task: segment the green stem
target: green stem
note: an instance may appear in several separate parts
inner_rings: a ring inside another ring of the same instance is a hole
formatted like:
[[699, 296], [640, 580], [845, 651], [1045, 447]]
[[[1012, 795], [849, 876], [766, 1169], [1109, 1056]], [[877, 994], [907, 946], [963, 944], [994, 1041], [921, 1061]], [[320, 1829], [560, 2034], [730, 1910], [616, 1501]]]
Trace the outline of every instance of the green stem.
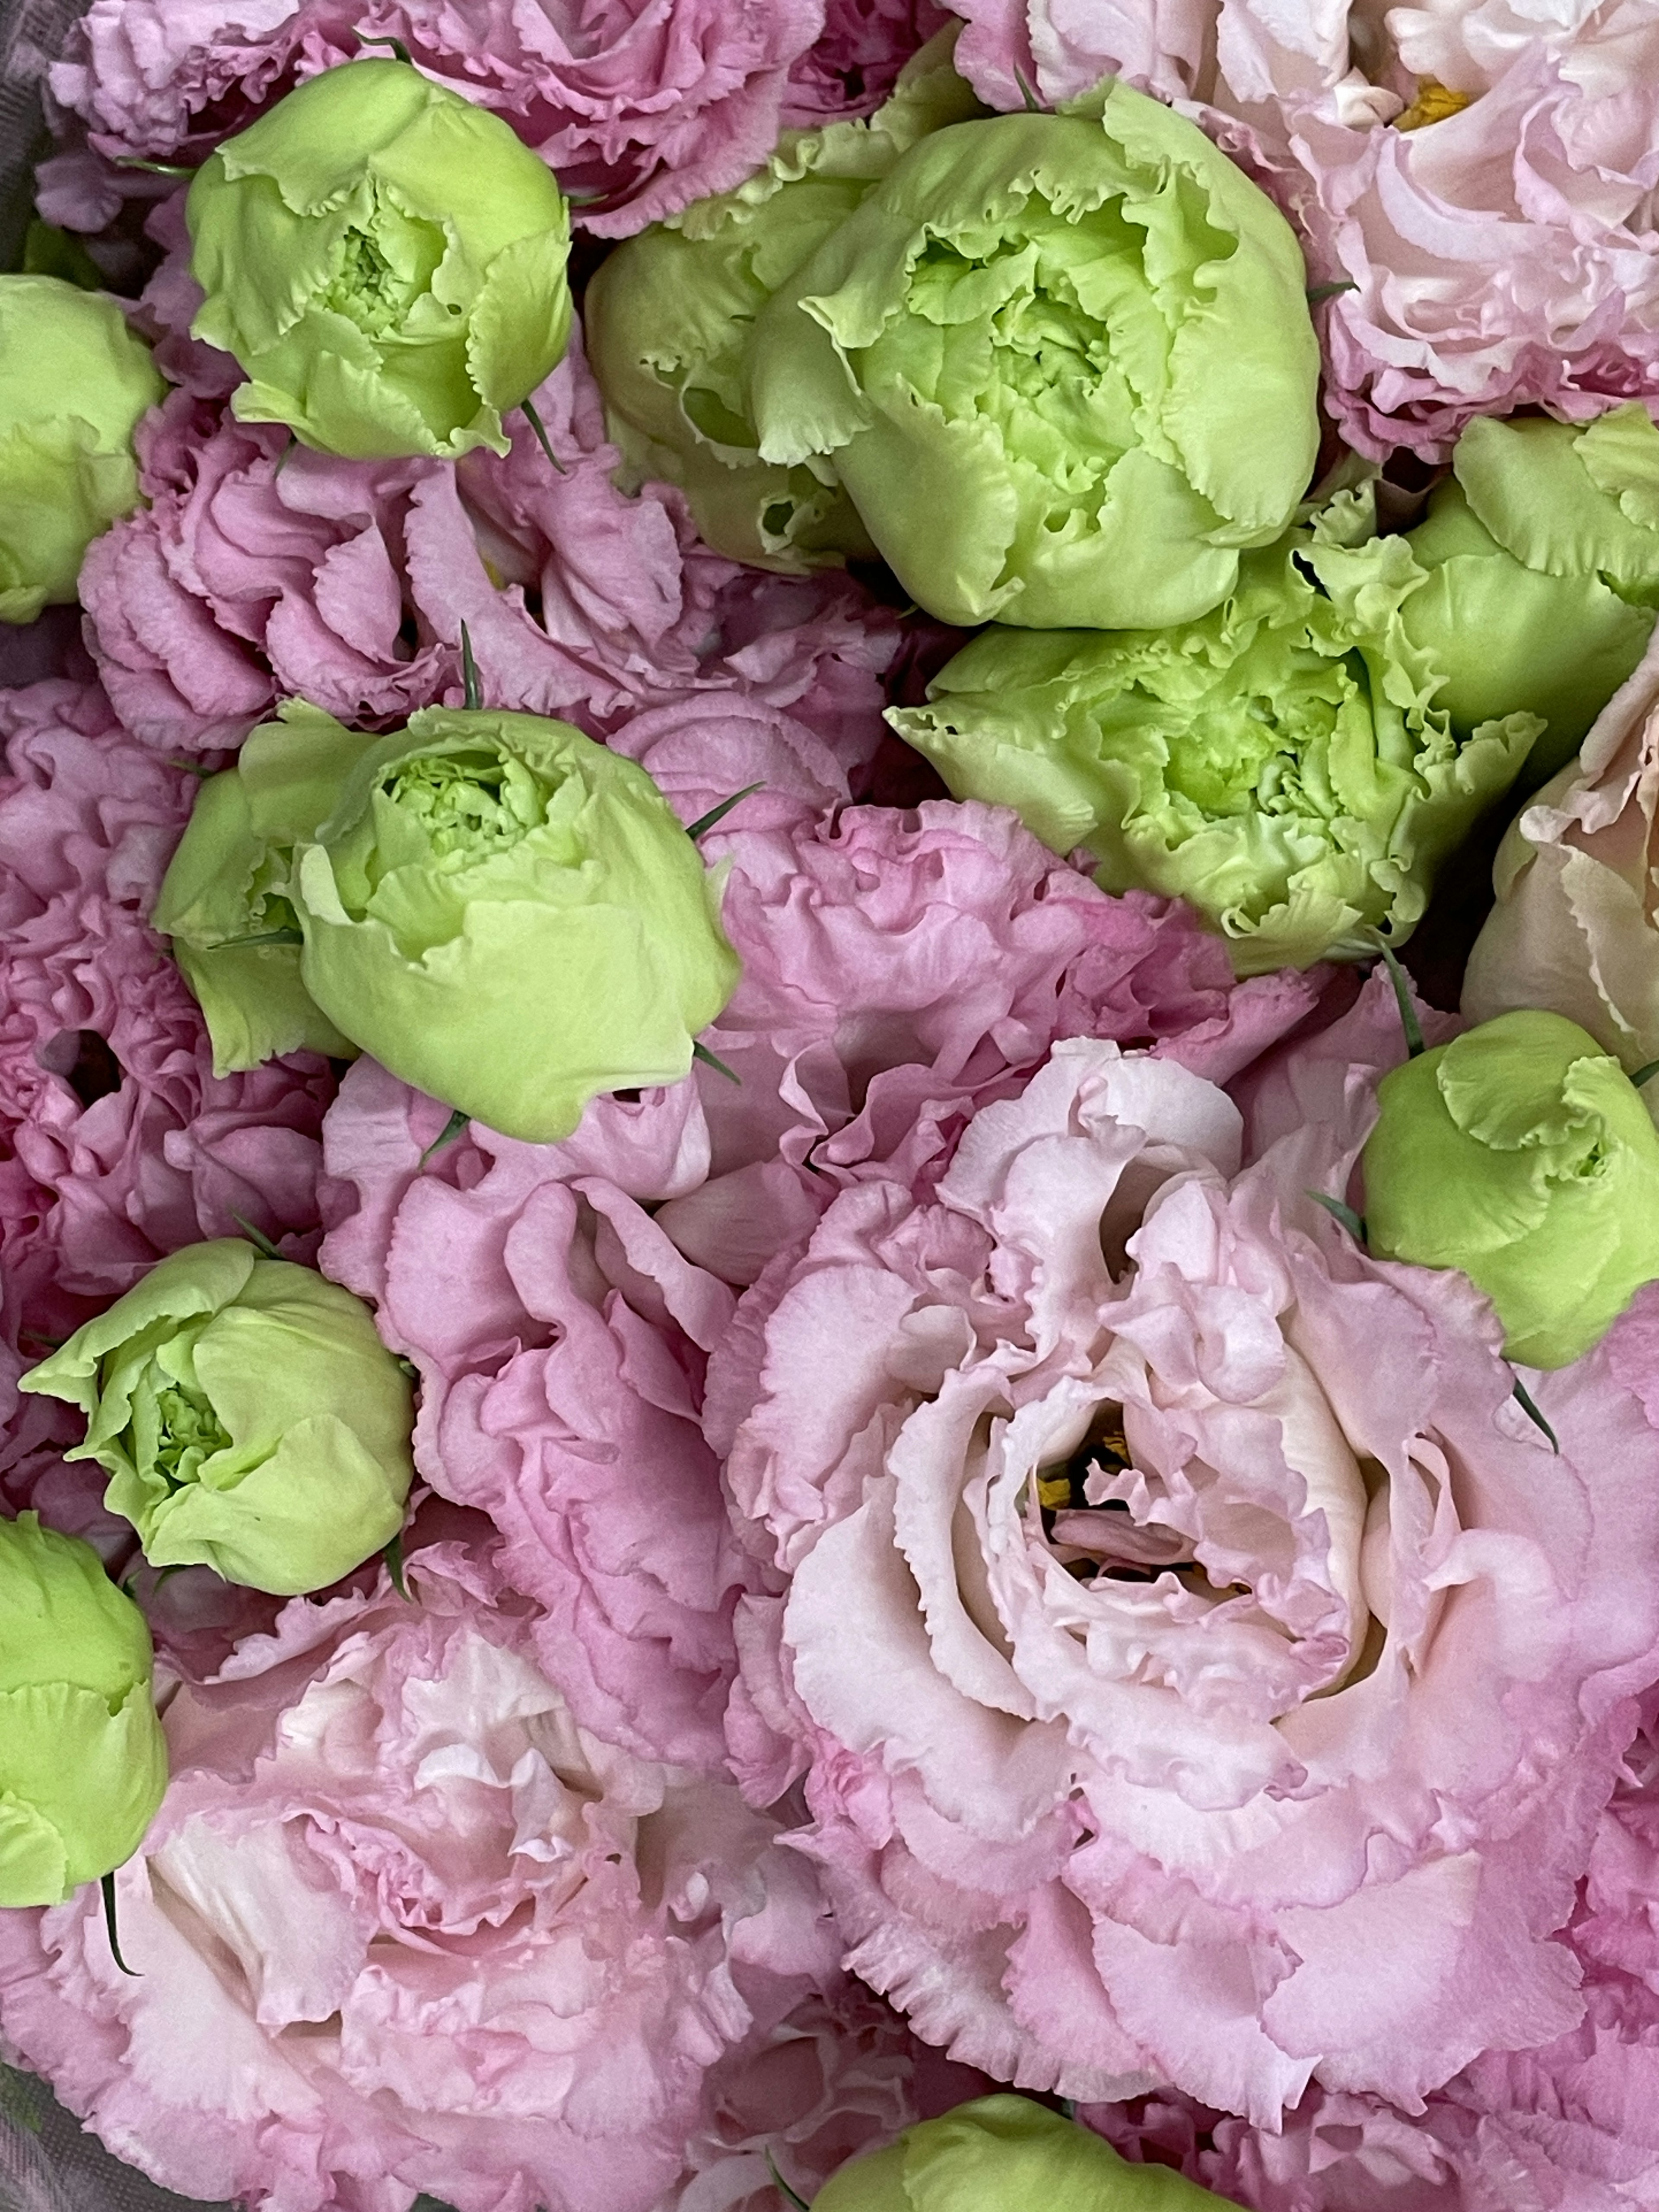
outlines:
[[686, 833], [692, 841], [698, 841], [713, 828], [744, 799], [764, 787], [761, 781], [756, 781], [722, 801], [689, 826]]
[[694, 1041], [692, 1049], [694, 1058], [710, 1066], [735, 1085], [741, 1085], [741, 1078], [700, 1042]]
[[553, 447], [548, 433], [537, 409], [530, 399], [526, 398], [521, 404], [521, 410], [526, 416], [547, 459], [556, 472], [563, 475], [567, 472]]
[[131, 1978], [138, 1978], [135, 1971], [127, 1966], [122, 1955], [118, 1942], [114, 1874], [111, 1870], [100, 1878], [105, 1919], [110, 1949], [114, 1962], [122, 1974]]
[[464, 620], [460, 625], [464, 688], [464, 706], [467, 711], [480, 711], [483, 703], [481, 684], [467, 625]]

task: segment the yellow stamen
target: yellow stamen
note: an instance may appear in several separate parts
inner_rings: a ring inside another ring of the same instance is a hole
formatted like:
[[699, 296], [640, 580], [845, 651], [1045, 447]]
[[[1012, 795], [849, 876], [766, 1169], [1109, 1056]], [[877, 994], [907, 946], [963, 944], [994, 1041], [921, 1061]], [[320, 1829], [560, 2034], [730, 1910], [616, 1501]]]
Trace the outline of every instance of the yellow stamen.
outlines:
[[1430, 76], [1419, 79], [1415, 100], [1395, 119], [1395, 129], [1408, 132], [1437, 123], [1468, 108], [1477, 95], [1448, 88]]

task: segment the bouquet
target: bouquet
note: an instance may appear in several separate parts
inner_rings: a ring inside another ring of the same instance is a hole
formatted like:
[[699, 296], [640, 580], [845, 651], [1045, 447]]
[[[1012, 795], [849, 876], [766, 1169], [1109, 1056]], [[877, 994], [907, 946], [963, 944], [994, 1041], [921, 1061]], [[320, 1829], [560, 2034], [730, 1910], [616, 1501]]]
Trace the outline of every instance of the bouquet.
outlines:
[[20, 2204], [237, 2203], [253, 2212], [1622, 2212], [1659, 2204], [1659, 8], [1007, 0], [94, 0], [64, 33], [0, 313], [0, 2164]]

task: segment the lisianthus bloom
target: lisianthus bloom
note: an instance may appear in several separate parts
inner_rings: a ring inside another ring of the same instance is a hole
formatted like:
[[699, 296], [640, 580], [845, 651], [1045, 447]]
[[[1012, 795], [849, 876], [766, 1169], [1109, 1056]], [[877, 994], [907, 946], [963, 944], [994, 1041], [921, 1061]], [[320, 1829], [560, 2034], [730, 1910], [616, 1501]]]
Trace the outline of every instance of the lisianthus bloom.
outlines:
[[563, 351], [572, 312], [565, 273], [568, 234], [564, 203], [550, 172], [499, 118], [397, 60], [366, 60], [329, 70], [289, 94], [246, 131], [222, 142], [197, 173], [187, 202], [195, 276], [207, 295], [192, 333], [234, 355], [249, 378], [232, 398], [240, 418], [286, 423], [305, 444], [361, 459], [422, 453], [451, 459], [480, 444], [506, 450], [501, 416], [540, 386]]
[[1115, 627], [1190, 620], [1216, 605], [1237, 580], [1239, 551], [1279, 536], [1304, 492], [1316, 455], [1317, 359], [1298, 247], [1279, 211], [1198, 130], [1158, 104], [1115, 82], [1063, 116], [1000, 117], [936, 131], [913, 147], [778, 292], [756, 320], [744, 372], [763, 459], [788, 466], [827, 456], [880, 550], [921, 605], [948, 622]]
[[[315, 1250], [320, 1116], [335, 1085], [325, 1063], [309, 1056], [216, 1079], [198, 1007], [145, 919], [199, 782], [126, 735], [98, 686], [56, 680], [0, 693], [0, 726], [9, 773], [0, 780], [0, 1419], [10, 1413], [15, 1374], [125, 1291], [161, 1255], [184, 1244], [235, 1233], [239, 1217], [295, 1260]], [[52, 1431], [71, 1442], [75, 1426], [65, 1413]]]
[[46, 604], [74, 602], [81, 563], [89, 542], [137, 504], [139, 491], [132, 442], [137, 420], [166, 391], [142, 339], [132, 331], [117, 301], [53, 276], [9, 273], [0, 278], [0, 622], [32, 623]]
[[1398, 942], [1421, 918], [1437, 867], [1515, 779], [1546, 725], [1528, 707], [1528, 666], [1515, 667], [1507, 707], [1501, 666], [1484, 684], [1494, 712], [1474, 726], [1458, 720], [1444, 703], [1445, 670], [1469, 657], [1455, 620], [1431, 617], [1413, 632], [1410, 611], [1431, 582], [1414, 557], [1413, 538], [1374, 537], [1370, 490], [1340, 494], [1280, 545], [1241, 556], [1237, 583], [1214, 612], [1183, 627], [1106, 634], [988, 628], [932, 681], [928, 706], [890, 713], [893, 726], [936, 763], [957, 795], [1009, 804], [1054, 852], [1087, 848], [1107, 890], [1140, 888], [1189, 899], [1224, 935], [1241, 975], [1364, 951], [1382, 925]]
[[1368, 1241], [1379, 1255], [1462, 1270], [1493, 1300], [1510, 1357], [1537, 1367], [1565, 1366], [1595, 1343], [1642, 1285], [1659, 1276], [1659, 1133], [1625, 1073], [1578, 1025], [1547, 1012], [1528, 1009], [1502, 1015], [1395, 1068], [1378, 1086], [1378, 1119], [1362, 1154]]
[[1499, 848], [1492, 872], [1497, 901], [1469, 957], [1462, 1003], [1468, 1018], [1482, 1022], [1514, 1009], [1547, 1008], [1577, 1024], [1634, 1074], [1659, 1059], [1659, 935], [1652, 911], [1652, 874], [1659, 859], [1659, 659], [1651, 653], [1587, 738], [1578, 759], [1560, 770], [1515, 818]]
[[281, 1595], [305, 1593], [335, 1583], [398, 1534], [413, 1473], [408, 1443], [414, 1413], [409, 1384], [360, 1300], [307, 1267], [260, 1257], [246, 1241], [226, 1238], [185, 1248], [159, 1262], [140, 1283], [22, 1378], [21, 1388], [78, 1404], [88, 1418], [86, 1437], [68, 1456], [96, 1459], [112, 1475], [105, 1503], [136, 1526], [152, 1565], [206, 1564], [228, 1579]]
[[311, 2212], [343, 2200], [393, 2212], [422, 2191], [467, 2212], [540, 2204], [569, 2212], [649, 2212], [679, 2173], [712, 2066], [787, 2014], [835, 1966], [807, 1867], [724, 1780], [696, 1778], [618, 1749], [577, 1723], [532, 1642], [532, 1608], [503, 1586], [485, 1551], [453, 1540], [411, 1550], [406, 1601], [389, 1583], [284, 1609], [272, 1635], [245, 1640], [216, 1681], [178, 1691], [166, 1716], [174, 1778], [143, 1850], [116, 1877], [125, 1978], [111, 1960], [95, 1896], [35, 1916], [7, 1914], [0, 1931], [0, 2014], [9, 2045], [119, 2154], [182, 2195]]
[[1088, 2100], [1174, 2086], [1271, 2130], [1310, 2083], [1411, 2105], [1483, 2051], [1542, 2044], [1583, 2017], [1570, 1957], [1555, 1941], [1628, 1735], [1631, 1696], [1659, 1676], [1659, 1594], [1646, 1567], [1659, 1543], [1659, 1437], [1614, 1363], [1618, 1334], [1533, 1392], [1559, 1451], [1518, 1403], [1492, 1310], [1463, 1277], [1374, 1261], [1305, 1192], [1341, 1196], [1374, 1115], [1376, 1073], [1404, 1054], [1386, 984], [1370, 984], [1343, 1030], [1294, 1049], [1284, 1134], [1262, 1099], [1251, 1110], [1268, 1149], [1240, 1173], [1237, 1109], [1180, 1067], [1086, 1039], [1061, 1043], [1022, 1093], [977, 1113], [933, 1195], [872, 1181], [847, 1192], [744, 1298], [709, 1377], [732, 1437], [726, 1477], [750, 1540], [792, 1574], [787, 1596], [744, 1601], [732, 1732], [750, 1789], [764, 1799], [802, 1772], [812, 1819], [800, 1842], [821, 1864], [857, 1972], [899, 2003], [923, 2036], [1004, 2081]]
[[949, 64], [952, 34], [942, 34], [907, 67], [892, 97], [866, 124], [853, 119], [786, 134], [764, 168], [732, 191], [696, 204], [618, 248], [599, 268], [584, 296], [583, 316], [589, 351], [617, 439], [635, 476], [665, 478], [684, 487], [703, 538], [734, 558], [787, 570], [875, 550], [830, 462], [815, 454], [791, 467], [762, 461], [744, 387], [744, 352], [759, 311], [912, 144], [928, 131], [980, 112], [971, 92]]
[[1001, 2094], [974, 2101], [908, 2130], [897, 2143], [844, 2166], [815, 2202], [825, 2212], [1041, 2212], [1061, 2203], [1071, 2212], [1196, 2212], [1218, 2200], [1161, 2166], [1128, 2165], [1091, 2131], [1023, 2098]]
[[167, 1777], [167, 1753], [151, 1693], [152, 1654], [149, 1631], [137, 1604], [113, 1587], [92, 1546], [40, 1526], [36, 1513], [0, 1522], [0, 1905], [58, 1905], [80, 1886], [114, 1869], [139, 1845], [161, 1801]]
[[1544, 717], [1547, 726], [1527, 758], [1527, 779], [1539, 784], [1569, 760], [1606, 704], [1642, 659], [1659, 604], [1659, 434], [1644, 406], [1632, 403], [1577, 429], [1535, 417], [1511, 423], [1480, 416], [1464, 429], [1453, 454], [1454, 478], [1432, 494], [1425, 520], [1407, 535], [1413, 556], [1430, 577], [1401, 610], [1406, 635], [1428, 651], [1443, 678], [1435, 697], [1458, 726], [1469, 728], [1520, 708]]
[[1022, 79], [1044, 103], [1067, 101], [1114, 74], [1171, 102], [1237, 155], [1293, 214], [1316, 287], [1334, 287], [1322, 307], [1328, 401], [1351, 446], [1380, 458], [1402, 442], [1441, 462], [1470, 419], [1540, 405], [1572, 422], [1652, 389], [1659, 354], [1659, 278], [1648, 250], [1656, 69], [1655, 27], [1639, 6], [1519, 9], [1490, 0], [1442, 7], [1273, 9], [1255, 0], [1135, 0], [1122, 7], [1079, 9], [1052, 0], [963, 0], [960, 66], [990, 106], [1018, 111]]
[[158, 924], [178, 938], [223, 1067], [244, 1066], [301, 1042], [330, 1049], [330, 1036], [374, 1053], [389, 1068], [506, 1133], [540, 1142], [568, 1135], [596, 1092], [673, 1080], [690, 1070], [693, 1038], [729, 997], [738, 966], [718, 925], [719, 887], [646, 772], [562, 722], [507, 714], [427, 708], [388, 738], [355, 738], [332, 719], [299, 700], [250, 738], [234, 769], [205, 785], [157, 901]]

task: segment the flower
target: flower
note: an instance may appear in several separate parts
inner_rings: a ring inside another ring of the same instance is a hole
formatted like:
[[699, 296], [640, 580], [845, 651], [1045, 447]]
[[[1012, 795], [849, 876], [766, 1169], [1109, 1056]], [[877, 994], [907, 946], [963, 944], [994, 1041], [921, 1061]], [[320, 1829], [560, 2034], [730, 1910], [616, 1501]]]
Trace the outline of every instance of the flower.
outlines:
[[109, 1310], [21, 1378], [21, 1389], [77, 1404], [88, 1416], [87, 1438], [65, 1456], [95, 1459], [111, 1473], [105, 1504], [136, 1526], [151, 1565], [208, 1564], [227, 1579], [283, 1595], [319, 1589], [341, 1578], [398, 1534], [413, 1473], [408, 1443], [413, 1413], [410, 1389], [360, 1301], [307, 1268], [258, 1256], [252, 1245], [233, 1237], [187, 1247], [165, 1258]]
[[942, 33], [908, 64], [891, 98], [866, 124], [849, 119], [786, 134], [764, 168], [730, 193], [700, 202], [624, 244], [602, 263], [584, 296], [583, 316], [590, 354], [616, 438], [635, 476], [665, 478], [683, 487], [704, 539], [732, 557], [784, 570], [802, 570], [845, 555], [875, 551], [831, 465], [814, 456], [790, 468], [762, 462], [743, 380], [744, 350], [759, 311], [915, 141], [930, 131], [980, 112], [971, 93], [950, 65], [951, 35]]
[[506, 451], [501, 416], [529, 398], [562, 356], [570, 325], [566, 207], [550, 173], [499, 119], [398, 60], [367, 60], [329, 70], [288, 95], [246, 130], [221, 143], [195, 175], [187, 202], [194, 274], [207, 295], [191, 332], [234, 356], [250, 380], [232, 396], [238, 419], [284, 422], [307, 445], [362, 459], [422, 453], [452, 459], [481, 444]]
[[532, 1644], [533, 1610], [501, 1585], [485, 1545], [451, 1537], [410, 1551], [408, 1603], [381, 1577], [371, 1589], [285, 1608], [271, 1636], [246, 1640], [215, 1682], [179, 1691], [167, 1712], [174, 1780], [143, 1850], [117, 1877], [121, 1944], [134, 1977], [115, 1972], [97, 1918], [78, 1902], [0, 1924], [0, 2014], [9, 2045], [115, 2148], [179, 2194], [306, 2212], [351, 2198], [384, 2212], [428, 2192], [465, 2212], [544, 2204], [580, 2212], [647, 2212], [679, 2175], [711, 2068], [835, 1977], [833, 1954], [805, 1862], [775, 1847], [776, 1824], [745, 1809], [729, 1782], [689, 1776], [617, 1749], [576, 1723]]
[[89, 1545], [41, 1527], [36, 1513], [0, 1521], [0, 1903], [8, 1907], [60, 1904], [79, 1887], [119, 1866], [140, 1845], [168, 1779], [166, 1747], [151, 1695], [152, 1649], [142, 1613], [107, 1578], [98, 1554]]
[[1525, 667], [1486, 665], [1478, 725], [1456, 720], [1445, 704], [1443, 641], [1455, 667], [1468, 658], [1453, 619], [1412, 626], [1411, 611], [1431, 583], [1414, 557], [1415, 538], [1375, 538], [1369, 495], [1342, 495], [1283, 544], [1241, 556], [1237, 583], [1214, 612], [1182, 627], [1101, 635], [988, 629], [928, 685], [929, 705], [890, 714], [893, 726], [937, 763], [957, 795], [1009, 804], [1054, 852], [1087, 847], [1103, 888], [1187, 897], [1224, 936], [1241, 975], [1362, 951], [1380, 926], [1403, 939], [1423, 915], [1437, 869], [1516, 777], [1545, 724], [1529, 712]]
[[0, 623], [30, 623], [47, 603], [73, 603], [82, 557], [90, 541], [137, 504], [139, 491], [131, 443], [137, 422], [166, 390], [141, 339], [132, 332], [117, 301], [53, 276], [9, 273], [0, 279]]
[[[334, 1085], [325, 1064], [310, 1058], [276, 1062], [256, 1072], [216, 1079], [200, 1012], [145, 920], [198, 781], [129, 738], [97, 685], [54, 680], [0, 693], [0, 726], [9, 773], [0, 780], [0, 1421], [12, 1413], [15, 1374], [131, 1286], [162, 1253], [250, 1224], [294, 1260], [310, 1256], [318, 1234], [319, 1125]], [[60, 1417], [52, 1432], [74, 1438]]]
[[736, 963], [718, 927], [719, 890], [647, 775], [565, 724], [520, 715], [428, 708], [389, 738], [357, 742], [329, 716], [298, 700], [248, 740], [234, 769], [206, 786], [162, 888], [157, 910], [185, 935], [186, 974], [200, 977], [220, 1064], [236, 1066], [301, 1040], [327, 1042], [304, 1000], [343, 1038], [504, 1133], [544, 1142], [568, 1135], [596, 1092], [676, 1079], [690, 1069], [693, 1035], [717, 1013], [735, 980]]
[[1395, 1068], [1378, 1086], [1378, 1119], [1362, 1154], [1368, 1241], [1379, 1255], [1462, 1270], [1491, 1298], [1505, 1330], [1507, 1354], [1535, 1367], [1556, 1368], [1574, 1360], [1597, 1341], [1641, 1285], [1659, 1276], [1659, 1133], [1623, 1072], [1579, 1026], [1547, 1011], [1522, 1010], [1503, 1015]]
[[936, 131], [913, 147], [757, 316], [747, 355], [748, 397], [763, 460], [789, 465], [827, 455], [877, 545], [919, 603], [948, 622], [1118, 627], [1190, 620], [1218, 604], [1236, 580], [1239, 550], [1267, 543], [1289, 524], [1316, 459], [1317, 359], [1299, 251], [1278, 210], [1194, 126], [1115, 82], [1065, 116], [1000, 117]]
[[1406, 541], [1430, 580], [1405, 601], [1401, 617], [1407, 637], [1427, 651], [1444, 678], [1435, 697], [1458, 726], [1470, 728], [1520, 708], [1544, 717], [1547, 726], [1527, 758], [1528, 781], [1540, 783], [1572, 757], [1602, 708], [1638, 665], [1652, 633], [1659, 590], [1659, 434], [1644, 409], [1632, 402], [1578, 429], [1535, 418], [1511, 423], [1479, 416], [1465, 428], [1452, 455], [1455, 479], [1431, 495], [1426, 519]]
[[1546, 1008], [1577, 1023], [1634, 1074], [1659, 1057], [1659, 941], [1650, 909], [1651, 872], [1659, 859], [1659, 707], [1655, 701], [1659, 661], [1651, 653], [1585, 739], [1579, 758], [1559, 771], [1516, 817], [1498, 849], [1492, 876], [1498, 898], [1468, 958], [1462, 1002], [1467, 1017], [1480, 1023], [1516, 1008]]
[[1218, 2200], [1162, 2168], [1127, 2165], [1096, 2135], [1024, 2098], [997, 2094], [907, 2130], [897, 2143], [843, 2166], [815, 2201], [826, 2212], [926, 2212], [934, 2205], [960, 2208], [960, 2212], [1042, 2212], [1060, 2203], [1073, 2212], [1190, 2212]]
[[1462, 1277], [1373, 1260], [1305, 1192], [1343, 1194], [1373, 1116], [1376, 1073], [1403, 1054], [1392, 1002], [1379, 978], [1339, 1027], [1289, 1052], [1290, 1128], [1242, 1172], [1232, 1102], [1179, 1066], [1082, 1039], [1061, 1042], [1022, 1092], [977, 1113], [934, 1194], [873, 1181], [846, 1192], [745, 1296], [712, 1365], [708, 1397], [728, 1423], [727, 1480], [750, 1542], [792, 1576], [787, 1596], [744, 1601], [732, 1735], [745, 1785], [763, 1799], [802, 1773], [811, 1819], [799, 1842], [820, 1864], [857, 1972], [899, 2005], [922, 2036], [1005, 2081], [1095, 2101], [1173, 2086], [1271, 2131], [1310, 2084], [1412, 2106], [1483, 2051], [1542, 2045], [1583, 2017], [1560, 1929], [1627, 1737], [1631, 1698], [1659, 1677], [1659, 1596], [1644, 1566], [1659, 1541], [1659, 1436], [1615, 1364], [1616, 1335], [1534, 1390], [1559, 1455], [1518, 1404], [1490, 1308]]

